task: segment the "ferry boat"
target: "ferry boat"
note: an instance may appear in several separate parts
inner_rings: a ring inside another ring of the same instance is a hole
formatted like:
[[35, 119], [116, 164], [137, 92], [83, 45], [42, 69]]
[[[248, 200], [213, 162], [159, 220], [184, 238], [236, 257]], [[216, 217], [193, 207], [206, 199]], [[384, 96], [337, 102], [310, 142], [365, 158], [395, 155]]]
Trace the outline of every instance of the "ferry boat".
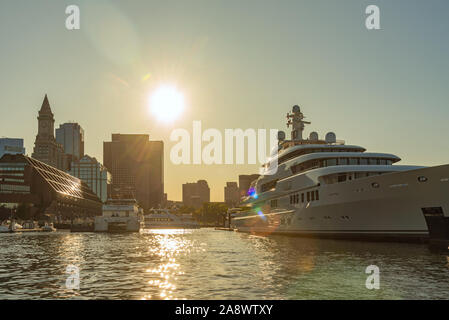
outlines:
[[149, 214], [144, 216], [144, 224], [146, 229], [192, 229], [199, 228], [199, 224], [197, 222], [193, 217], [192, 214], [188, 214], [176, 215], [172, 213], [167, 209], [151, 209]]
[[231, 225], [239, 231], [255, 233], [274, 234], [287, 234], [303, 236], [358, 239], [422, 241], [428, 239], [429, 233], [425, 218], [430, 216], [439, 218], [430, 221], [447, 221], [449, 214], [449, 164], [430, 167], [403, 165], [396, 164], [402, 159], [393, 154], [368, 152], [362, 146], [350, 145], [337, 139], [333, 131], [326, 134], [324, 140], [319, 139], [317, 132], [311, 132], [308, 138], [302, 137], [305, 124], [309, 124], [297, 104], [287, 116], [287, 126], [292, 126], [291, 139], [286, 141], [284, 132], [278, 131], [278, 148], [272, 154], [269, 160], [262, 168], [262, 175], [252, 184], [247, 196], [242, 203], [250, 209], [234, 214]]
[[142, 225], [143, 209], [139, 207], [139, 206], [135, 199], [109, 199], [103, 206], [102, 210], [103, 212], [102, 216], [95, 217], [94, 230], [96, 232], [109, 232], [113, 233], [124, 232], [139, 232]]

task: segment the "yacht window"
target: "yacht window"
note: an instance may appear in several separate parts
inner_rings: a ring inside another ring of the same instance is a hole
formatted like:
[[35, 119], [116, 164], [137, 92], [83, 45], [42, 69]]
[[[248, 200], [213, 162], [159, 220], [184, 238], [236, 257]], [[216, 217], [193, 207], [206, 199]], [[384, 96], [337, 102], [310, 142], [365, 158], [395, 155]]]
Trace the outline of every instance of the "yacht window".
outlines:
[[346, 174], [342, 174], [338, 176], [338, 182], [345, 182], [346, 180]]
[[328, 159], [327, 162], [327, 166], [333, 166], [337, 165], [337, 159]]
[[304, 193], [302, 193], [301, 196], [301, 202], [304, 203]]
[[358, 165], [358, 159], [356, 158], [350, 158], [349, 160], [349, 164], [352, 165]]
[[318, 200], [319, 200], [319, 192], [317, 189], [315, 192], [315, 199]]
[[290, 204], [292, 204], [292, 195], [290, 195]]
[[379, 159], [379, 164], [382, 165], [386, 165], [387, 161], [384, 159]]
[[277, 183], [277, 179], [266, 183], [261, 186], [261, 191], [264, 192], [275, 188]]
[[307, 202], [310, 202], [310, 192], [307, 192]]
[[339, 161], [339, 165], [347, 165], [348, 163], [348, 159], [346, 158], [340, 158]]
[[311, 200], [314, 201], [315, 199], [315, 194], [312, 190], [311, 195]]
[[364, 158], [361, 158], [360, 161], [360, 165], [367, 165], [368, 163], [368, 159]]
[[377, 163], [377, 159], [376, 158], [373, 158], [369, 159], [369, 164], [372, 165], [376, 165]]
[[275, 200], [271, 200], [271, 207], [273, 208], [277, 207], [277, 199], [273, 199]]
[[388, 165], [392, 165], [392, 160], [386, 160], [386, 164]]

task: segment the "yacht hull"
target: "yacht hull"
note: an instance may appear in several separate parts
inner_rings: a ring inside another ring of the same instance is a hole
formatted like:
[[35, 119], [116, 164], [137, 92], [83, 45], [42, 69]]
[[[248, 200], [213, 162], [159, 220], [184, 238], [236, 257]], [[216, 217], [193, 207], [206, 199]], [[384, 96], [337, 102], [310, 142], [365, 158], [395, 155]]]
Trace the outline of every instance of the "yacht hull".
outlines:
[[[300, 236], [370, 240], [395, 241], [418, 241], [427, 240], [429, 234], [425, 216], [426, 212], [438, 211], [447, 219], [449, 211], [449, 165], [432, 167], [373, 176], [360, 179], [327, 185], [318, 186], [296, 191], [300, 193], [310, 190], [318, 190], [320, 196], [319, 200], [290, 205], [289, 198], [292, 192], [277, 197], [277, 202], [283, 204], [277, 208], [270, 208], [267, 204], [262, 204], [252, 211], [240, 214], [233, 218], [233, 225], [238, 231], [262, 234], [282, 234]], [[270, 198], [264, 203], [269, 203]]]

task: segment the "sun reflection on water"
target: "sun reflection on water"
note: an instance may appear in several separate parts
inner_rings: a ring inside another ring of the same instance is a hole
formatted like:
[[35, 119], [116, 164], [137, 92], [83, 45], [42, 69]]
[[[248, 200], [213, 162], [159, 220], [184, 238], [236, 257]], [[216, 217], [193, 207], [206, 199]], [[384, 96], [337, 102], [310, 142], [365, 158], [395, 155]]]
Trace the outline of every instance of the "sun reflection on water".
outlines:
[[159, 263], [156, 267], [147, 269], [146, 272], [150, 278], [147, 283], [152, 289], [156, 289], [157, 293], [155, 296], [149, 295], [144, 296], [143, 299], [163, 299], [168, 300], [177, 299], [175, 295], [177, 277], [186, 274], [180, 269], [180, 265], [176, 259], [178, 257], [189, 253], [194, 246], [194, 242], [179, 235], [192, 233], [191, 231], [182, 229], [151, 229], [143, 232], [152, 236], [148, 241], [149, 245], [148, 251], [151, 256], [156, 256]]

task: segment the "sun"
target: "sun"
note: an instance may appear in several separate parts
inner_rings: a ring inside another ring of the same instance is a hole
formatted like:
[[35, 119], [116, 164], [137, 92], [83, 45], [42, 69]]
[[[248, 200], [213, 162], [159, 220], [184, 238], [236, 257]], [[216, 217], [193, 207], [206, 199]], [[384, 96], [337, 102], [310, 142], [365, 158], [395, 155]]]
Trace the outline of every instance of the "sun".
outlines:
[[177, 119], [182, 113], [185, 107], [184, 97], [182, 93], [178, 91], [176, 87], [172, 85], [160, 85], [155, 91], [150, 94], [149, 99], [149, 106], [151, 113], [155, 115], [158, 120], [165, 122], [171, 122]]

